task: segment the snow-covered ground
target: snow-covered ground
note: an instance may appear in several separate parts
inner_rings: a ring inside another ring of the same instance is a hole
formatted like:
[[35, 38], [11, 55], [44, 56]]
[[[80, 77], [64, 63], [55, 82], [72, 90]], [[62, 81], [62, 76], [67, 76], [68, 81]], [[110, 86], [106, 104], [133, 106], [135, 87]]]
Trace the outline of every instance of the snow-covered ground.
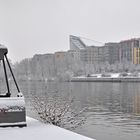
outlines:
[[[89, 76], [81, 75], [83, 76], [72, 77], [75, 78], [85, 78], [89, 77], [96, 78], [140, 78], [140, 73], [137, 73], [137, 76], [133, 75], [133, 73], [126, 73], [125, 72], [126, 76], [121, 76], [122, 73], [106, 73], [104, 74], [90, 74]], [[124, 73], [123, 72], [123, 74], [124, 74]]]
[[21, 128], [13, 127], [15, 128], [0, 128], [0, 140], [94, 140], [92, 139], [75, 133], [56, 126], [50, 125], [46, 125], [40, 122], [39, 121], [32, 118], [27, 117], [27, 127]]
[[[118, 78], [120, 74], [121, 73], [108, 73], [108, 75], [107, 73], [108, 77], [113, 78]], [[94, 77], [94, 76], [98, 78], [102, 78], [101, 77], [103, 78], [102, 74], [92, 74], [94, 75], [90, 75]], [[105, 75], [105, 77], [106, 77], [106, 76]]]

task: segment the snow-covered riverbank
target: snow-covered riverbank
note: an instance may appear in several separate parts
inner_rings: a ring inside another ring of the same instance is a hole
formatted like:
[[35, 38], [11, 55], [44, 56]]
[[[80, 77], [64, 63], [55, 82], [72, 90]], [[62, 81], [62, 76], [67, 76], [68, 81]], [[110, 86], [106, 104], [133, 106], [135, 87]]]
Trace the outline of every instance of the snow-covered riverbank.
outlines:
[[93, 74], [85, 76], [81, 76], [73, 77], [71, 79], [72, 82], [140, 82], [140, 75], [139, 73], [135, 74], [129, 73], [107, 73], [103, 74]]
[[3, 140], [40, 140], [73, 140], [93, 140], [93, 139], [83, 136], [67, 130], [60, 128], [56, 126], [50, 125], [46, 125], [34, 119], [27, 117], [27, 127], [21, 128], [13, 127], [15, 128], [9, 128], [11, 127], [5, 128], [0, 128], [0, 139]]

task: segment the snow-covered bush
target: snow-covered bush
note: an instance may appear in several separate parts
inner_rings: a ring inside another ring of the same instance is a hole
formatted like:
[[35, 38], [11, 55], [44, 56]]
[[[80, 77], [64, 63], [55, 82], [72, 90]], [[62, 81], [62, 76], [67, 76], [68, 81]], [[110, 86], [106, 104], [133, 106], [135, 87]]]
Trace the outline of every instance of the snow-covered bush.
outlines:
[[74, 103], [74, 99], [69, 97], [65, 97], [53, 95], [53, 96], [46, 94], [48, 95], [42, 96], [33, 96], [33, 100], [32, 104], [37, 114], [41, 120], [42, 121], [45, 123], [49, 123], [54, 125], [68, 129], [74, 129], [81, 125], [85, 122], [86, 118], [83, 114], [83, 111], [85, 111], [85, 109], [79, 110], [77, 110], [73, 104]]

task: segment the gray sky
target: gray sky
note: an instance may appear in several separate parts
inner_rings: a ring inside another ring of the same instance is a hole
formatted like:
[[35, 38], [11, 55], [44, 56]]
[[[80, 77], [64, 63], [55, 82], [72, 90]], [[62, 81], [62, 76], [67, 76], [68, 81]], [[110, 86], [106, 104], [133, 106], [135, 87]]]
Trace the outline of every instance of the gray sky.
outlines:
[[9, 49], [9, 56], [12, 61], [15, 62], [27, 57], [31, 57], [37, 53], [52, 53], [56, 51], [69, 50], [69, 34], [81, 36], [102, 42], [118, 41], [135, 37], [140, 37], [140, 0], [0, 0], [0, 43], [6, 45]]

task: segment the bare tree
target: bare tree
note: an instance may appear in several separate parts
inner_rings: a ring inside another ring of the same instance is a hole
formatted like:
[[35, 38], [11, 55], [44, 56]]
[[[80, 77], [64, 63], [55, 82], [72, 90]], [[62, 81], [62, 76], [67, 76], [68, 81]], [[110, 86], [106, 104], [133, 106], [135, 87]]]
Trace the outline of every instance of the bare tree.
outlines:
[[76, 109], [74, 105], [74, 98], [68, 97], [63, 97], [59, 95], [50, 95], [46, 94], [45, 96], [33, 96], [33, 99], [32, 104], [34, 108], [34, 109], [38, 116], [44, 123], [48, 123], [61, 127], [68, 129], [73, 129], [78, 128], [76, 127], [83, 125], [86, 120], [86, 118], [83, 114], [86, 108], [85, 108], [81, 110]]

